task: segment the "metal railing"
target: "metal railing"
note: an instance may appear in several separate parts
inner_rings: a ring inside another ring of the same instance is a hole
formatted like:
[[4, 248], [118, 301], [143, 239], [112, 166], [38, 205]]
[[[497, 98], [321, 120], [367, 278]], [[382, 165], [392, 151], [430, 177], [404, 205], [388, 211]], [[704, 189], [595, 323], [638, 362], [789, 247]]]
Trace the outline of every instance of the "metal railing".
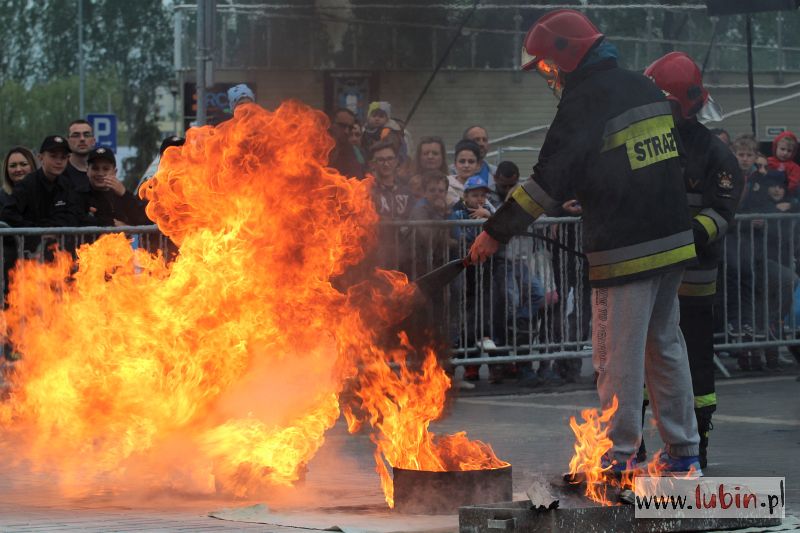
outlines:
[[717, 331], [715, 347], [719, 351], [750, 349], [773, 349], [785, 346], [800, 346], [800, 338], [794, 338], [800, 331], [800, 318], [795, 312], [794, 291], [798, 284], [798, 246], [800, 214], [741, 214], [736, 216], [736, 223], [725, 239], [723, 250], [725, 257], [720, 269], [719, 284], [721, 288], [717, 299], [718, 309], [724, 328]]
[[76, 227], [28, 228], [13, 228], [0, 221], [0, 255], [3, 267], [3, 274], [0, 284], [1, 294], [6, 295], [8, 279], [8, 272], [19, 258], [37, 260], [42, 262], [52, 258], [54, 244], [60, 250], [75, 252], [80, 245], [92, 242], [104, 234], [124, 233], [132, 239], [132, 247], [142, 248], [152, 252], [159, 250], [166, 255], [171, 249], [170, 241], [162, 235], [156, 225], [140, 226], [101, 227], [97, 226]]
[[[536, 221], [528, 235], [516, 238], [483, 266], [471, 267], [448, 287], [443, 287], [433, 306], [438, 315], [432, 318], [452, 345], [453, 365], [465, 365], [581, 358], [591, 357], [591, 311], [587, 264], [582, 256], [580, 218], [543, 218]], [[741, 214], [721, 245], [725, 256], [719, 267], [718, 291], [715, 301], [715, 352], [761, 351], [800, 345], [800, 317], [795, 313], [794, 292], [797, 282], [797, 260], [800, 214]], [[412, 280], [446, 262], [464, 255], [483, 221], [443, 221], [383, 222], [385, 228], [392, 228], [391, 238], [384, 237], [381, 247], [392, 252], [383, 255], [384, 267], [405, 271]]]
[[[584, 358], [591, 357], [591, 314], [588, 266], [582, 253], [581, 218], [540, 218], [526, 235], [516, 237], [484, 265], [468, 267], [464, 274], [431, 295], [431, 305], [424, 310], [426, 323], [432, 324], [451, 345], [453, 365], [463, 365]], [[716, 303], [715, 351], [734, 352], [800, 346], [800, 313], [796, 313], [795, 292], [797, 281], [800, 214], [741, 214], [723, 242]], [[412, 281], [453, 259], [465, 256], [483, 220], [419, 220], [381, 222], [379, 243], [372, 257], [380, 266], [405, 272]], [[3, 289], [5, 293], [8, 272], [18, 258], [48, 261], [52, 243], [64, 250], [72, 250], [105, 234], [123, 232], [131, 238], [133, 246], [169, 255], [177, 251], [155, 226], [132, 227], [28, 228], [0, 228], [0, 253], [4, 268]]]
[[[451, 22], [438, 24], [406, 16], [401, 9], [371, 9], [357, 5], [344, 9], [308, 6], [279, 6], [267, 3], [242, 5], [218, 3], [216, 7], [214, 66], [223, 69], [297, 69], [308, 70], [351, 69], [388, 71], [433, 69], [458, 27]], [[703, 5], [640, 5], [573, 5], [596, 16], [610, 39], [617, 45], [627, 68], [641, 70], [667, 50], [681, 49], [694, 57], [705, 57], [714, 22], [709, 18]], [[443, 66], [449, 70], [517, 70], [522, 43], [530, 22], [548, 6], [521, 5], [515, 6], [482, 6]], [[756, 14], [754, 20], [758, 30], [753, 47], [756, 71], [784, 73], [800, 71], [800, 46], [793, 46], [794, 38], [786, 29], [798, 26], [800, 15], [796, 12]], [[744, 72], [746, 46], [741, 38], [743, 16], [731, 16], [714, 44], [708, 70]], [[174, 60], [176, 70], [193, 69], [196, 55], [194, 23], [196, 11], [195, 4], [174, 5]], [[685, 17], [679, 36], [663, 35], [669, 27], [666, 16]], [[463, 13], [459, 6], [440, 8], [460, 19]], [[606, 18], [609, 11], [616, 13], [613, 19]]]

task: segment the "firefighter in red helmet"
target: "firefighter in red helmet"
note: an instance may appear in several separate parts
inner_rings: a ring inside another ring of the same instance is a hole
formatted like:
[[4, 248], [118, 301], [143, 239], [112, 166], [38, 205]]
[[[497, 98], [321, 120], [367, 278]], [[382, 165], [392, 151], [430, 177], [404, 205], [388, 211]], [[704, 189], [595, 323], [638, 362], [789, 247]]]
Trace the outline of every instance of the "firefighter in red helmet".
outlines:
[[671, 52], [653, 62], [644, 72], [664, 93], [672, 106], [673, 115], [686, 156], [683, 176], [699, 263], [686, 269], [679, 291], [680, 311], [680, 324], [687, 346], [693, 385], [695, 413], [700, 437], [700, 460], [702, 468], [706, 466], [708, 440], [712, 414], [716, 409], [713, 354], [714, 310], [713, 306], [718, 274], [718, 265], [722, 258], [724, 237], [728, 227], [733, 221], [743, 186], [743, 177], [736, 158], [726, 144], [699, 122], [697, 118], [719, 119], [719, 111], [703, 85], [701, 72], [691, 57], [682, 52]]
[[635, 462], [642, 435], [641, 409], [646, 382], [660, 433], [668, 453], [660, 455], [661, 468], [674, 472], [700, 470], [698, 439], [686, 346], [680, 331], [677, 293], [685, 266], [695, 261], [694, 238], [683, 184], [679, 144], [670, 106], [661, 91], [645, 76], [617, 67], [617, 51], [584, 14], [571, 10], [556, 10], [543, 15], [526, 34], [523, 68], [543, 75], [560, 101], [531, 176], [485, 224], [470, 251], [472, 261], [483, 261], [541, 215], [561, 216], [574, 197], [581, 204], [584, 251], [588, 257], [592, 299], [593, 366], [598, 374], [597, 387], [603, 409], [608, 408], [616, 395], [620, 405], [608, 428], [613, 447], [602, 461], [614, 471], [628, 470]]

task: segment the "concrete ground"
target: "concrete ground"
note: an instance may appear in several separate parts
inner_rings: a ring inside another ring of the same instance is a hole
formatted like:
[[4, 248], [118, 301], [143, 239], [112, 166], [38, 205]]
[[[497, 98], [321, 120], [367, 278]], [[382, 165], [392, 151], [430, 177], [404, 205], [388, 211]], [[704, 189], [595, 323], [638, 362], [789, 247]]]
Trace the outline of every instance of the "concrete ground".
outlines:
[[[475, 390], [458, 392], [446, 418], [433, 426], [435, 432], [467, 431], [469, 436], [491, 443], [499, 457], [513, 463], [515, 493], [523, 492], [537, 472], [552, 477], [566, 470], [574, 442], [567, 420], [583, 408], [596, 406], [597, 400], [588, 377], [582, 383], [553, 390], [520, 388], [513, 381], [499, 385], [480, 384]], [[796, 381], [796, 365], [779, 374], [751, 374], [718, 381], [719, 409], [714, 419], [707, 476], [782, 476], [786, 477], [788, 514], [800, 517], [800, 382]], [[219, 520], [207, 516], [210, 511], [246, 506], [256, 503], [183, 499], [121, 502], [108, 498], [89, 498], [79, 501], [63, 501], [48, 492], [48, 481], [44, 475], [19, 474], [0, 478], [0, 531], [254, 531], [297, 532], [297, 528]], [[325, 447], [311, 463], [305, 486], [266, 504], [275, 512], [294, 512], [294, 518], [330, 519], [331, 524], [343, 520], [336, 512], [363, 519], [363, 525], [383, 524], [382, 531], [412, 530], [412, 523], [386, 512], [372, 457], [373, 447], [366, 433], [350, 436], [341, 420], [329, 433]], [[414, 530], [455, 531], [457, 522], [453, 516], [450, 520], [432, 519], [427, 529], [415, 521]], [[660, 440], [649, 424], [646, 435], [649, 450], [655, 450]]]

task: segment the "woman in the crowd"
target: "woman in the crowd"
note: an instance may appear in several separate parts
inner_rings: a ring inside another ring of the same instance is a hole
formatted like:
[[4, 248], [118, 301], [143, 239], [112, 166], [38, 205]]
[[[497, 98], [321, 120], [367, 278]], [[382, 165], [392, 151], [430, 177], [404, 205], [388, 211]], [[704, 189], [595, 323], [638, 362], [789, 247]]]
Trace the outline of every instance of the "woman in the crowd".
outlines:
[[4, 204], [11, 194], [15, 183], [22, 180], [25, 176], [37, 169], [36, 161], [32, 152], [26, 148], [21, 146], [17, 146], [8, 151], [5, 157], [3, 165], [4, 175], [2, 186], [2, 192], [0, 192], [0, 203]]
[[423, 180], [423, 174], [435, 172], [447, 175], [448, 173], [444, 141], [440, 137], [430, 136], [428, 137], [423, 137], [417, 147], [415, 161], [414, 174], [409, 179], [408, 185], [413, 196], [418, 200], [422, 199], [425, 195]]
[[477, 173], [480, 168], [480, 147], [475, 142], [468, 140], [461, 140], [456, 144], [455, 151], [455, 164], [456, 174], [449, 176], [449, 187], [447, 195], [447, 206], [451, 207], [463, 198], [464, 186], [469, 177]]

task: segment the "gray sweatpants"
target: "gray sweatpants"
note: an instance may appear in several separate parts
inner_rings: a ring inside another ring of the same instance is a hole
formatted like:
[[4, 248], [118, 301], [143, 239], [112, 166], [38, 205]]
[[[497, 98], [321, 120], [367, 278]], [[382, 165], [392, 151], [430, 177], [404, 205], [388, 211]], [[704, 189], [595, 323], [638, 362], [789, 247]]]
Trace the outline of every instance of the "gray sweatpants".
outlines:
[[659, 432], [669, 454], [673, 456], [696, 456], [699, 452], [699, 437], [695, 418], [692, 385], [685, 342], [679, 327], [679, 307], [677, 293], [683, 271], [677, 270], [617, 286], [592, 289], [593, 345], [593, 364], [598, 376], [597, 386], [602, 409], [610, 407], [614, 395], [618, 397], [619, 408], [610, 423], [609, 436], [614, 444], [611, 452], [618, 461], [626, 462], [638, 449], [642, 434], [642, 418], [643, 388], [646, 383], [652, 408]]

